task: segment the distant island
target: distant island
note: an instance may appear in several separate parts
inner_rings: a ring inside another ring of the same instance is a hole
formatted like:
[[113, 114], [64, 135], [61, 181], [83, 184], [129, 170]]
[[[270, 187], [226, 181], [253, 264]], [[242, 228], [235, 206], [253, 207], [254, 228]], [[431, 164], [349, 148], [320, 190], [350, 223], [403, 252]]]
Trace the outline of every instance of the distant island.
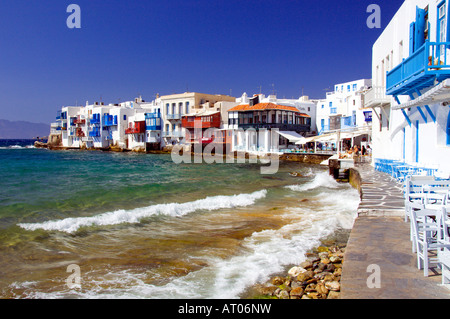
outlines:
[[50, 132], [50, 125], [46, 124], [38, 123], [34, 123], [23, 121], [14, 121], [4, 120], [0, 119], [0, 139], [33, 139], [37, 137], [47, 137]]

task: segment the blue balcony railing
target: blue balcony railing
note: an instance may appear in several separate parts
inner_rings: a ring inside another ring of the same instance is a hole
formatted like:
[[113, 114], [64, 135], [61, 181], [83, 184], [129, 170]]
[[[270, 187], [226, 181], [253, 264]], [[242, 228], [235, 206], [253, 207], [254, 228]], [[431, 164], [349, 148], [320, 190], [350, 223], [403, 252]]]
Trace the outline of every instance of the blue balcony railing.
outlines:
[[347, 116], [349, 117], [342, 117], [341, 124], [341, 129], [343, 129], [350, 128], [355, 126], [353, 122], [353, 117], [351, 116]]
[[106, 126], [113, 126], [117, 125], [117, 115], [113, 115], [105, 114], [103, 116], [103, 125]]
[[395, 96], [400, 95], [411, 95], [422, 89], [433, 85], [435, 80], [441, 81], [450, 77], [450, 56], [447, 57], [450, 47], [450, 42], [443, 42], [435, 43], [427, 42], [409, 57], [405, 59], [396, 67], [387, 73], [386, 84], [386, 94]]
[[100, 124], [100, 114], [93, 114], [93, 116], [90, 120], [90, 124]]
[[91, 131], [89, 131], [89, 137], [99, 137], [101, 136], [99, 128], [95, 128]]

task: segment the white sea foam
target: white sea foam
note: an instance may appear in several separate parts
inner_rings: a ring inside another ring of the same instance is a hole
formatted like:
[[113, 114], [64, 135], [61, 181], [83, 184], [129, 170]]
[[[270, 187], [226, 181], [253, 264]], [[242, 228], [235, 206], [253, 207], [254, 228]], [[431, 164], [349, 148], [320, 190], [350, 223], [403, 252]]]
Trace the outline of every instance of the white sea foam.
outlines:
[[109, 212], [90, 217], [67, 218], [60, 220], [49, 221], [41, 223], [22, 223], [18, 225], [27, 230], [33, 231], [40, 229], [51, 231], [60, 231], [70, 233], [76, 232], [80, 227], [114, 225], [125, 223], [139, 223], [141, 219], [157, 215], [163, 215], [177, 217], [183, 216], [196, 211], [205, 210], [209, 211], [227, 208], [240, 207], [248, 206], [254, 204], [256, 200], [266, 197], [267, 190], [262, 190], [249, 194], [242, 194], [230, 196], [216, 196], [185, 203], [177, 203], [161, 204], [130, 210], [118, 210], [113, 212]]
[[[308, 189], [320, 187], [320, 193], [313, 197], [318, 204], [311, 207], [298, 206], [287, 209], [285, 215], [294, 221], [278, 229], [268, 229], [253, 233], [241, 243], [242, 250], [234, 256], [224, 259], [207, 255], [198, 258], [204, 259], [206, 266], [199, 270], [191, 272], [184, 276], [176, 277], [162, 285], [149, 284], [146, 279], [146, 273], [111, 269], [107, 276], [100, 278], [93, 274], [85, 279], [90, 283], [88, 290], [84, 285], [82, 291], [36, 292], [28, 297], [37, 298], [66, 298], [67, 296], [83, 298], [142, 298], [167, 299], [171, 298], [182, 299], [230, 299], [239, 298], [246, 288], [257, 283], [262, 283], [269, 279], [272, 274], [283, 271], [286, 266], [300, 263], [305, 260], [305, 253], [320, 244], [320, 239], [331, 234], [338, 228], [350, 228], [354, 220], [359, 200], [358, 192], [349, 186], [330, 187], [330, 181], [324, 176], [317, 176], [309, 184]], [[178, 207], [173, 209], [183, 215], [192, 210], [209, 208], [193, 208], [207, 206], [211, 208], [233, 205], [238, 206], [251, 205], [256, 199], [265, 197], [266, 191], [234, 196], [218, 196], [184, 204], [167, 204]], [[149, 215], [156, 210], [157, 205], [146, 208]], [[162, 213], [161, 206], [158, 212]]]
[[309, 182], [302, 185], [290, 185], [285, 187], [295, 191], [303, 192], [322, 187], [330, 188], [334, 189], [339, 187], [340, 186], [332, 176], [327, 172], [321, 172], [317, 174], [316, 174], [313, 180]]
[[0, 149], [9, 150], [17, 150], [28, 149], [32, 149], [37, 148], [33, 145], [22, 146], [20, 145], [12, 145], [10, 146], [0, 147]]

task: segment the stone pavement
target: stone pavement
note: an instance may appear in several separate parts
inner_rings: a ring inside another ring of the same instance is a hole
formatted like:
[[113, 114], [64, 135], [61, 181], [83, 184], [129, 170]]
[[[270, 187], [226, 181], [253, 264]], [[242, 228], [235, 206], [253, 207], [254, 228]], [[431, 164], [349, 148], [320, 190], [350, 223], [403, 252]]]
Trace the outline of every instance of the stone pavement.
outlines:
[[429, 277], [424, 277], [423, 272], [417, 268], [416, 255], [412, 251], [409, 223], [404, 221], [404, 203], [401, 186], [387, 174], [375, 171], [373, 167], [365, 163], [355, 168], [360, 172], [362, 182], [361, 186], [362, 198], [358, 211], [358, 215], [351, 233], [346, 250], [341, 281], [341, 299], [450, 299], [450, 289], [441, 285], [441, 277], [438, 269], [432, 269]]

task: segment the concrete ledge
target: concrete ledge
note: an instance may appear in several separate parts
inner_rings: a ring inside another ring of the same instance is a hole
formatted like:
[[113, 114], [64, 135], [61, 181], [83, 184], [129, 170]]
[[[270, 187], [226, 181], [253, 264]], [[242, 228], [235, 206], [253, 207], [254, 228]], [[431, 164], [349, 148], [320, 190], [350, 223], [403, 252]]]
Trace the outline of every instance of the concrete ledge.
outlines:
[[[389, 175], [375, 171], [373, 167], [366, 165], [362, 165], [350, 170], [352, 185], [360, 191], [361, 197], [361, 202], [358, 209], [358, 214], [351, 232], [344, 256], [343, 271], [341, 279], [341, 299], [450, 299], [450, 290], [441, 285], [441, 278], [440, 271], [437, 267], [431, 269], [429, 277], [424, 277], [423, 270], [417, 269], [417, 259], [416, 254], [412, 252], [412, 244], [410, 240], [410, 224], [404, 221], [404, 202], [402, 188]], [[371, 284], [377, 275], [379, 280], [379, 286], [375, 287]], [[379, 269], [377, 274], [373, 269]]]

